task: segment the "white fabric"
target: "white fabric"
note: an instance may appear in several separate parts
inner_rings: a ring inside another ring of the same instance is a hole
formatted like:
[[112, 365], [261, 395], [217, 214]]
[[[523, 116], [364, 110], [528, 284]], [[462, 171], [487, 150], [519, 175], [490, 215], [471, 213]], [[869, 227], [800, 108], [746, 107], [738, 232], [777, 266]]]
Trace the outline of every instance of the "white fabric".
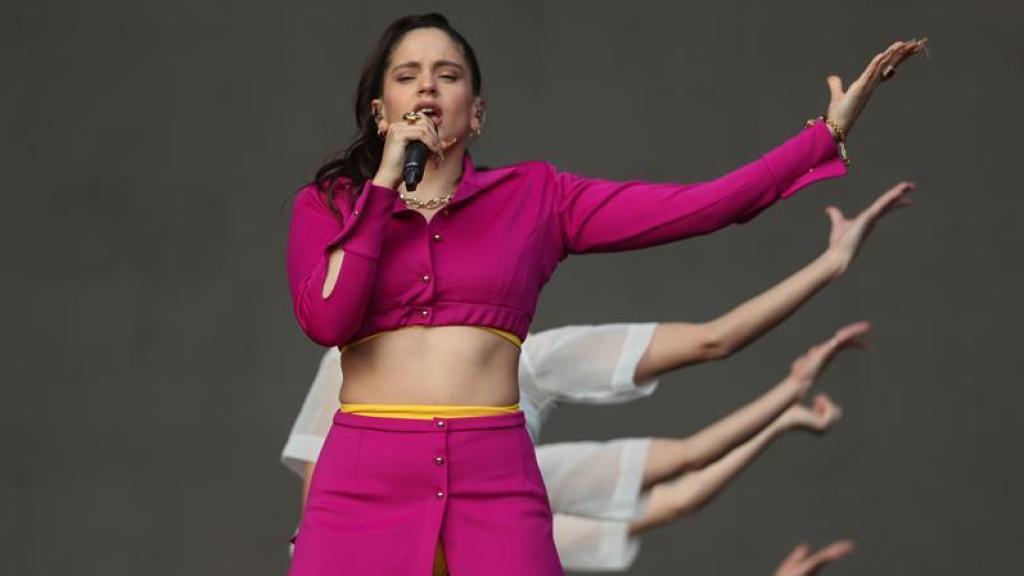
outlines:
[[339, 397], [342, 384], [342, 377], [340, 365], [340, 349], [331, 347], [323, 356], [314, 379], [292, 428], [281, 456], [282, 462], [300, 477], [304, 476], [304, 468], [306, 463], [316, 462], [334, 416], [339, 407]]
[[657, 323], [617, 324], [567, 326], [530, 334], [524, 342], [519, 366], [520, 404], [524, 410], [532, 436], [537, 443], [544, 422], [560, 402], [596, 404], [623, 403], [651, 395], [657, 389], [658, 379], [643, 383], [634, 382], [635, 369], [650, 342]]
[[[646, 502], [641, 487], [649, 440], [636, 438], [604, 442], [561, 443], [537, 446], [537, 457], [555, 516], [555, 541], [564, 565], [569, 569], [622, 570], [634, 561], [640, 540], [628, 536], [629, 520], [641, 516]], [[544, 423], [558, 404], [564, 402], [600, 404], [621, 403], [648, 396], [657, 389], [658, 380], [637, 384], [634, 379], [636, 367], [651, 341], [656, 323], [561, 327], [529, 335], [524, 342], [519, 364], [520, 402], [532, 440], [537, 443]], [[302, 477], [306, 463], [316, 461], [338, 406], [342, 379], [339, 349], [333, 348], [326, 352], [282, 453], [282, 463]]]
[[537, 457], [553, 511], [591, 518], [628, 521], [642, 516], [645, 503], [641, 497], [643, 473], [650, 443], [650, 438], [629, 438], [603, 442], [570, 442], [539, 445], [536, 450]]
[[564, 514], [555, 514], [553, 521], [553, 533], [561, 564], [568, 570], [614, 572], [626, 571], [632, 566], [639, 552], [640, 539], [629, 534], [629, 523], [624, 521], [602, 520]]

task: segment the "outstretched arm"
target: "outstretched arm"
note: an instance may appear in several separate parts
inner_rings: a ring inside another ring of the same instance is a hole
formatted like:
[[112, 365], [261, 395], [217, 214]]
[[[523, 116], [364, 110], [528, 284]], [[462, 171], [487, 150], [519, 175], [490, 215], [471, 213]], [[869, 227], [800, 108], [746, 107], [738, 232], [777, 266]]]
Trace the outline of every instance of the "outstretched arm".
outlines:
[[633, 534], [638, 534], [688, 515], [702, 507], [722, 490], [743, 470], [775, 439], [784, 432], [796, 428], [804, 428], [824, 433], [840, 416], [842, 412], [825, 394], [816, 396], [811, 408], [798, 404], [793, 405], [752, 437], [739, 445], [714, 462], [698, 470], [686, 473], [674, 479], [656, 484], [650, 491], [650, 498], [643, 517], [632, 524], [631, 529]]
[[847, 219], [837, 207], [826, 208], [831, 224], [828, 248], [821, 255], [797, 272], [771, 288], [711, 321], [703, 323], [666, 322], [658, 325], [647, 349], [636, 366], [635, 381], [642, 382], [688, 365], [727, 357], [746, 346], [782, 322], [825, 286], [848, 269], [872, 229], [882, 217], [897, 208], [910, 205], [909, 193], [914, 190], [914, 183], [903, 182], [892, 187], [852, 219]]
[[630, 250], [652, 246], [712, 232], [735, 223], [747, 222], [776, 201], [786, 198], [816, 181], [845, 175], [847, 162], [841, 157], [842, 145], [837, 149], [837, 139], [841, 143], [881, 80], [881, 70], [897, 64], [923, 48], [923, 44], [917, 41], [896, 43], [872, 59], [861, 76], [844, 92], [837, 76], [830, 79], [831, 100], [826, 121], [811, 121], [806, 129], [760, 158], [713, 180], [695, 183], [618, 182], [581, 176], [547, 167], [546, 185], [553, 191], [562, 241], [563, 254]]
[[863, 345], [859, 338], [869, 330], [868, 322], [859, 322], [840, 328], [831, 339], [812, 348], [793, 363], [787, 377], [760, 397], [718, 421], [688, 437], [679, 439], [656, 439], [652, 441], [645, 467], [644, 486], [650, 486], [684, 471], [701, 468], [718, 459], [727, 452], [758, 433], [791, 405], [803, 398], [823, 369], [837, 352], [850, 346]]

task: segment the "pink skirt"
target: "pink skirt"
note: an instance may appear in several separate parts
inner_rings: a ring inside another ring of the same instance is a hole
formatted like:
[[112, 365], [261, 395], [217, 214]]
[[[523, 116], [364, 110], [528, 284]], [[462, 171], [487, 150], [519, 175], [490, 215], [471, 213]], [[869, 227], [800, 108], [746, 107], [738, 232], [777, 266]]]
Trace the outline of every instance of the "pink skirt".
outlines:
[[289, 576], [432, 576], [437, 541], [441, 540], [451, 576], [537, 576], [564, 575], [553, 542], [551, 509], [522, 412], [492, 416], [423, 420], [373, 417], [337, 412], [313, 475]]

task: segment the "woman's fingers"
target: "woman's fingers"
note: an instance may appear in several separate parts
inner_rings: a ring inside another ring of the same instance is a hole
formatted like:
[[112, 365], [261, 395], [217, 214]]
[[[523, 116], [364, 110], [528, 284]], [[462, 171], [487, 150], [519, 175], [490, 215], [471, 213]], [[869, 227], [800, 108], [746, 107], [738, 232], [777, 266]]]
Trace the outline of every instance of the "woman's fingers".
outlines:
[[443, 150], [440, 138], [435, 121], [432, 116], [420, 113], [415, 125], [424, 127], [428, 133], [434, 145], [430, 148], [440, 157], [443, 157]]
[[811, 347], [806, 354], [794, 364], [792, 370], [804, 377], [815, 378], [831, 360], [839, 350], [849, 347], [866, 347], [865, 342], [859, 338], [870, 330], [870, 323], [866, 321], [861, 321], [846, 325], [838, 330], [829, 340]]
[[[911, 182], [901, 182], [888, 190], [878, 197], [863, 213], [867, 219], [872, 220], [884, 214], [895, 206], [901, 204], [901, 200], [907, 201], [906, 195], [917, 186]], [[903, 205], [907, 205], [904, 201]]]
[[861, 85], [866, 85], [870, 80], [873, 77], [879, 73], [881, 62], [888, 56], [889, 52], [887, 51], [883, 51], [872, 58], [865, 69], [855, 82]]
[[844, 557], [851, 553], [855, 547], [852, 540], [843, 540], [835, 542], [811, 555], [810, 548], [807, 544], [801, 544], [790, 553], [776, 571], [776, 576], [811, 576], [817, 573], [828, 564]]
[[406, 144], [411, 141], [415, 140], [423, 142], [433, 153], [439, 156], [443, 156], [443, 151], [441, 147], [440, 142], [431, 120], [422, 117], [414, 122], [408, 122], [404, 124], [397, 124], [394, 129]]
[[877, 76], [871, 79], [877, 83], [887, 80], [892, 77], [896, 67], [901, 61], [905, 59], [904, 46], [900, 47], [888, 53], [884, 59], [880, 62]]
[[921, 39], [913, 40], [908, 42], [900, 49], [897, 61], [893, 66], [897, 66], [907, 59], [916, 54], [923, 51], [927, 54], [926, 44], [927, 38], [923, 38]]
[[442, 149], [446, 151], [448, 149], [456, 143], [459, 138], [452, 136], [441, 140], [441, 145]]
[[891, 47], [887, 52], [888, 54], [881, 64], [880, 72], [881, 76], [879, 82], [890, 79], [895, 72], [895, 69], [906, 60], [918, 52], [925, 51], [925, 46], [926, 38], [921, 38], [899, 43], [895, 48]]
[[861, 321], [849, 324], [839, 329], [833, 338], [836, 348], [840, 347], [851, 342], [870, 331], [870, 323], [866, 321]]
[[881, 75], [887, 67], [899, 62], [900, 57], [908, 43], [901, 41], [896, 41], [885, 50], [875, 55], [857, 80], [858, 84], [868, 89], [873, 88], [877, 83], [881, 81]]
[[821, 393], [816, 396], [812, 403], [812, 408], [813, 412], [816, 417], [816, 422], [819, 430], [823, 431], [840, 419], [842, 414], [841, 407], [834, 402], [827, 394]]
[[834, 206], [826, 207], [825, 211], [829, 218], [832, 229], [836, 230], [844, 225], [847, 221], [840, 209]]
[[831, 75], [827, 77], [826, 81], [830, 91], [831, 98], [834, 102], [840, 100], [844, 95], [842, 79], [836, 75]]
[[825, 564], [838, 560], [848, 555], [853, 552], [855, 545], [852, 540], [842, 540], [833, 543], [815, 553], [806, 559], [809, 568], [813, 570], [817, 570]]
[[784, 564], [794, 562], [800, 561], [807, 557], [810, 553], [810, 547], [807, 543], [798, 544], [783, 561]]

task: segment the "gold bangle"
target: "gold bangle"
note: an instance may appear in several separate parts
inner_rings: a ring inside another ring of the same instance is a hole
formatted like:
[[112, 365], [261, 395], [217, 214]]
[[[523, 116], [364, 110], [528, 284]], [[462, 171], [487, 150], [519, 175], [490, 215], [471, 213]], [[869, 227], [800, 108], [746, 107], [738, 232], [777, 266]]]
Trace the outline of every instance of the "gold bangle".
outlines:
[[838, 141], [845, 141], [846, 138], [844, 130], [832, 119], [823, 115], [818, 117], [810, 119], [806, 122], [806, 126], [808, 127], [812, 126], [815, 122], [824, 122], [834, 133], [834, 138]]
[[806, 127], [811, 127], [817, 122], [823, 122], [834, 132], [833, 136], [836, 142], [837, 150], [842, 161], [845, 166], [849, 166], [851, 162], [848, 156], [845, 144], [845, 133], [840, 126], [831, 119], [823, 115], [818, 117], [810, 119], [806, 122]]

